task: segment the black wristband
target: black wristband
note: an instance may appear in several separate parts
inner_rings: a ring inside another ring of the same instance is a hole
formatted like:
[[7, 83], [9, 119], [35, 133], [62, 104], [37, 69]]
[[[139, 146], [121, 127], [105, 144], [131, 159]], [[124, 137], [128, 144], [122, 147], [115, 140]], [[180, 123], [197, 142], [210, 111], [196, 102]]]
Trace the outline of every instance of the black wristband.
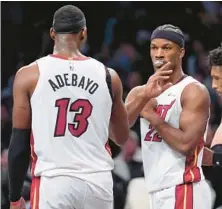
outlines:
[[214, 166], [218, 166], [222, 167], [222, 144], [216, 144], [218, 145], [214, 145], [211, 149], [214, 151], [213, 158], [213, 164]]
[[218, 166], [222, 167], [222, 153], [214, 153], [213, 156], [213, 164], [214, 166]]
[[8, 153], [8, 166], [9, 188], [9, 198], [11, 202], [15, 202], [19, 200], [21, 197], [22, 189], [26, 174], [29, 166], [30, 156], [30, 136], [31, 130], [29, 129], [18, 129], [14, 128], [13, 127], [11, 140]]

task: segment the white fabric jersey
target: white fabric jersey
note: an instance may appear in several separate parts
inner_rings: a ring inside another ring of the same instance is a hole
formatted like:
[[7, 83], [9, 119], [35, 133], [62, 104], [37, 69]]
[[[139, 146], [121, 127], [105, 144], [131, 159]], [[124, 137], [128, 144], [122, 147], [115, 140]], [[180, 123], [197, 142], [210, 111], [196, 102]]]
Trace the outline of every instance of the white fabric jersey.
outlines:
[[[202, 158], [203, 152], [203, 148], [204, 142], [206, 138], [206, 132], [196, 148], [194, 153], [191, 157], [187, 157], [172, 149], [157, 133], [147, 120], [141, 117], [141, 130], [142, 150], [145, 178], [148, 190], [152, 192], [178, 185], [184, 183], [193, 182], [197, 182], [204, 178], [201, 167]], [[157, 112], [165, 121], [175, 128], [179, 128], [179, 121], [182, 110], [181, 103], [181, 95], [184, 89], [189, 83], [199, 82], [193, 78], [188, 76], [162, 93], [159, 97], [156, 98], [158, 103]]]
[[31, 98], [32, 116], [32, 155], [34, 162], [32, 169], [34, 176], [45, 176], [50, 177], [62, 175], [66, 175], [73, 176], [90, 181], [94, 183], [98, 182], [99, 174], [103, 173], [107, 173], [107, 178], [111, 178], [111, 171], [113, 168], [113, 162], [107, 145], [108, 137], [108, 130], [111, 113], [112, 100], [106, 80], [106, 71], [104, 65], [96, 60], [91, 58], [84, 60], [67, 60], [49, 55], [36, 61], [38, 65], [40, 76], [34, 92]]

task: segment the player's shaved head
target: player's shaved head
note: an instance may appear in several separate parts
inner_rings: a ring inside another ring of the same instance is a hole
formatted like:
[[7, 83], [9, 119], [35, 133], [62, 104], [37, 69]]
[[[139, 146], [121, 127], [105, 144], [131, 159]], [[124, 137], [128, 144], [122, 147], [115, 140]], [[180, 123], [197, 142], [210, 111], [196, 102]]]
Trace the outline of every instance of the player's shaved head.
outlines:
[[86, 27], [86, 21], [84, 13], [77, 7], [72, 5], [67, 5], [58, 9], [55, 13], [53, 19], [53, 24], [52, 26], [54, 30], [57, 34], [74, 34], [78, 33], [83, 29]]
[[82, 46], [85, 42], [87, 37], [86, 23], [86, 19], [84, 14], [78, 7], [71, 5], [67, 5], [58, 9], [55, 13], [53, 17], [53, 20], [52, 27], [50, 30], [50, 35], [53, 40], [55, 40], [55, 47], [57, 51], [69, 51], [69, 52], [73, 51], [80, 50]]

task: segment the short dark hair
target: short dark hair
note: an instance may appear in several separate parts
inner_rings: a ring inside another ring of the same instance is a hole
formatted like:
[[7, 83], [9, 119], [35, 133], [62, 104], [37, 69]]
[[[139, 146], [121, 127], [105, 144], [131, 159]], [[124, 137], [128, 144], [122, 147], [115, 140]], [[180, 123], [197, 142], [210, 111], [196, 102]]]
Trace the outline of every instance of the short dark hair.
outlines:
[[209, 57], [211, 66], [222, 66], [222, 43], [221, 46], [217, 47], [219, 48], [214, 49], [209, 52]]
[[53, 19], [53, 24], [52, 26], [55, 32], [58, 33], [74, 34], [80, 32], [85, 26], [86, 28], [86, 21], [84, 13], [77, 7], [72, 5], [67, 5], [58, 9], [55, 13]]

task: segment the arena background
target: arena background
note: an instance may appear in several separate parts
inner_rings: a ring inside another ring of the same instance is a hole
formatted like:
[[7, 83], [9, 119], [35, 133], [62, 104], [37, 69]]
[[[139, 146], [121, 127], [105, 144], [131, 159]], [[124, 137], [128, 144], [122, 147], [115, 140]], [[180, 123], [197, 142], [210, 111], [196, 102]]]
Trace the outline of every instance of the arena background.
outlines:
[[[89, 2], [83, 1], [81, 2], [2, 2], [1, 7], [2, 20], [1, 27], [1, 51], [2, 55], [1, 78], [2, 87], [1, 94], [1, 179], [1, 204], [2, 208], [9, 208], [8, 204], [7, 167], [7, 149], [9, 144], [11, 131], [12, 97], [12, 88], [14, 75], [19, 68], [51, 52], [53, 43], [49, 36], [49, 31], [52, 21], [53, 13], [61, 6], [68, 4], [72, 4], [81, 8], [84, 12], [87, 19], [88, 35], [88, 40], [83, 50], [84, 54], [95, 58], [101, 61], [108, 66], [114, 68], [119, 74], [122, 80], [124, 87], [124, 97], [135, 86], [145, 83], [153, 71], [149, 53], [149, 41], [152, 30], [158, 26], [167, 23], [174, 24], [180, 27], [186, 35], [186, 55], [183, 61], [183, 68], [186, 73], [193, 76], [207, 86], [210, 93], [212, 102], [211, 109], [211, 116], [206, 146], [210, 146], [213, 135], [220, 122], [222, 101], [215, 93], [211, 87], [211, 80], [207, 56], [208, 56], [208, 51], [220, 45], [222, 38], [222, 2], [130, 2], [126, 1], [122, 2], [115, 1], [101, 2]], [[143, 177], [140, 147], [139, 122], [133, 127], [129, 142], [121, 149], [111, 143], [115, 164], [115, 168], [113, 172], [114, 181], [115, 209], [123, 209], [127, 198], [128, 202], [127, 191], [129, 182], [134, 178]], [[217, 168], [205, 167], [204, 172], [207, 179], [211, 182], [212, 186], [216, 192], [215, 208], [222, 204], [222, 170]], [[24, 194], [28, 205], [30, 181], [32, 179], [28, 173], [24, 188]], [[141, 208], [142, 202], [138, 201], [138, 205], [137, 209]], [[137, 194], [142, 190], [137, 190]]]

